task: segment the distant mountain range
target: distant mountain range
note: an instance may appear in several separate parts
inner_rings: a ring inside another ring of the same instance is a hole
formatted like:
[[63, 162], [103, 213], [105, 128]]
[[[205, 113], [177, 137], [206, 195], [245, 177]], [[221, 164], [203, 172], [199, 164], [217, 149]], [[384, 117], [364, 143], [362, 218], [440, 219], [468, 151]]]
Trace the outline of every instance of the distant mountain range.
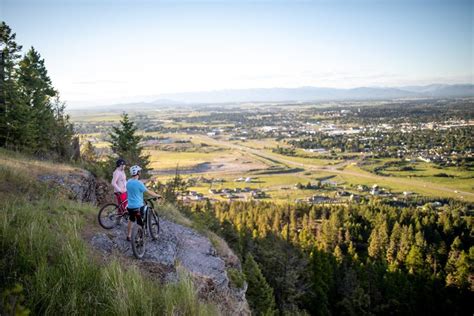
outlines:
[[202, 92], [177, 93], [160, 95], [156, 103], [178, 102], [185, 103], [230, 103], [253, 102], [274, 102], [297, 101], [351, 100], [368, 100], [387, 99], [410, 98], [429, 98], [452, 97], [474, 97], [474, 85], [470, 84], [458, 84], [454, 85], [440, 84], [432, 84], [434, 85], [420, 86], [390, 87], [391, 88], [375, 87], [364, 87], [347, 89], [312, 87], [288, 88], [237, 89], [233, 90], [222, 90]]
[[[150, 96], [146, 97], [148, 101], [125, 102], [118, 104], [113, 104], [100, 106], [100, 108], [127, 109], [132, 108], [138, 110], [159, 107], [173, 107], [179, 105], [216, 104], [232, 104], [248, 102], [274, 102], [278, 103], [287, 102], [335, 101], [342, 100], [380, 100], [410, 98], [445, 98], [474, 97], [474, 84], [456, 84], [452, 85], [444, 84], [433, 84], [424, 86], [382, 87], [363, 87], [348, 89], [313, 87], [285, 88], [266, 88], [221, 90], [201, 92], [188, 92], [156, 95], [154, 98]], [[85, 101], [71, 107], [78, 108], [90, 108]]]

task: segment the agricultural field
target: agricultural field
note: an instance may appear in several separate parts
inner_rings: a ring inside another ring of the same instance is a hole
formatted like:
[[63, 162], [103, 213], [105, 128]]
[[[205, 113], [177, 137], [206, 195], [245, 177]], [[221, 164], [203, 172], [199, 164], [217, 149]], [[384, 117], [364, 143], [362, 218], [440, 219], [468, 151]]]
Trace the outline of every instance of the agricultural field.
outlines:
[[[469, 170], [465, 170], [455, 167], [442, 167], [442, 168], [431, 163], [421, 162], [414, 161], [416, 162], [403, 162], [393, 166], [388, 165], [385, 168], [383, 163], [379, 168], [378, 173], [388, 177], [405, 178], [413, 180], [420, 180], [432, 183], [440, 184], [455, 190], [463, 190], [465, 191], [474, 190], [474, 173]], [[395, 160], [390, 160], [393, 162], [398, 162]]]
[[[254, 106], [250, 104], [229, 108], [171, 109], [130, 111], [130, 117], [135, 123], [142, 138], [146, 153], [150, 155], [153, 179], [164, 183], [177, 172], [186, 179], [198, 177], [223, 180], [219, 182], [201, 183], [195, 181], [187, 188], [211, 199], [249, 199], [252, 195], [238, 192], [245, 188], [254, 190], [254, 197], [281, 202], [307, 200], [313, 196], [324, 196], [339, 201], [345, 201], [336, 196], [361, 196], [365, 198], [405, 199], [409, 196], [434, 198], [451, 198], [474, 202], [473, 131], [473, 113], [469, 108], [471, 100], [464, 105], [446, 104], [443, 121], [436, 117], [424, 117], [429, 111], [414, 114], [408, 110], [404, 119], [397, 116], [405, 110], [393, 111], [388, 102], [377, 102], [305, 104], [275, 107], [271, 105]], [[88, 140], [104, 155], [110, 154], [108, 133], [120, 120], [120, 112], [95, 111], [86, 113], [80, 112], [71, 114], [72, 120], [81, 128], [80, 138], [81, 142]], [[210, 194], [209, 189], [232, 191], [224, 194]], [[386, 123], [378, 123], [382, 118], [397, 127], [402, 123], [403, 131]], [[330, 177], [329, 185], [311, 186]], [[310, 188], [300, 189], [295, 187], [299, 183], [310, 184]], [[251, 179], [247, 182], [236, 182], [238, 178]], [[448, 134], [449, 142], [444, 143], [443, 136]], [[435, 126], [441, 126], [444, 131], [439, 133]], [[440, 111], [438, 103], [435, 111]]]

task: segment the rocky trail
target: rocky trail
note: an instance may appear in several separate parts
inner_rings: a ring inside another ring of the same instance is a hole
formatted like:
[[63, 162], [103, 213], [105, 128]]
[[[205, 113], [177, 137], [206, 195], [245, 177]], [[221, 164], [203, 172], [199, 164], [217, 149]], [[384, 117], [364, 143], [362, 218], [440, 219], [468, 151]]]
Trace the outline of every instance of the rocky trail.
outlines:
[[200, 234], [193, 229], [180, 225], [160, 217], [160, 231], [158, 239], [154, 241], [149, 238], [146, 245], [146, 252], [144, 258], [140, 260], [135, 259], [132, 252], [131, 243], [125, 240], [127, 225], [123, 223], [110, 230], [99, 229], [88, 238], [91, 245], [106, 258], [113, 256], [122, 256], [128, 261], [136, 264], [148, 270], [158, 271], [159, 278], [165, 282], [174, 282], [179, 279], [178, 266], [182, 268], [191, 275], [197, 286], [200, 296], [212, 300], [224, 305], [224, 309], [234, 315], [248, 315], [248, 307], [245, 297], [245, 288], [237, 289], [232, 286], [226, 271], [228, 264], [220, 257], [208, 238]]
[[[160, 231], [159, 238], [154, 241], [151, 238], [147, 239], [145, 256], [141, 261], [145, 262], [156, 263], [164, 267], [169, 267], [166, 279], [171, 281], [177, 278], [176, 269], [172, 269], [177, 262], [192, 273], [202, 277], [208, 278], [218, 287], [225, 287], [229, 284], [225, 271], [225, 262], [217, 256], [215, 250], [208, 239], [200, 235], [192, 229], [179, 225], [164, 219], [160, 219]], [[126, 224], [122, 224], [110, 230], [102, 230], [93, 235], [90, 241], [94, 248], [98, 250], [105, 256], [113, 255], [116, 252], [127, 257], [133, 258], [131, 243], [125, 240], [127, 228]]]

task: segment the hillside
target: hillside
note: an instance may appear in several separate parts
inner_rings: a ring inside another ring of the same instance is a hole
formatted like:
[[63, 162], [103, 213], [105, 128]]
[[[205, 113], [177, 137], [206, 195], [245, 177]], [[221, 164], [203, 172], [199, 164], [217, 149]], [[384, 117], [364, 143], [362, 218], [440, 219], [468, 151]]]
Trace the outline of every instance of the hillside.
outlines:
[[103, 182], [97, 180], [87, 171], [67, 165], [34, 160], [18, 154], [2, 150], [0, 154], [0, 237], [1, 241], [0, 260], [0, 290], [4, 297], [0, 303], [1, 314], [24, 308], [35, 314], [95, 314], [119, 315], [140, 314], [187, 315], [250, 314], [245, 297], [245, 282], [238, 289], [229, 278], [226, 270], [240, 271], [240, 261], [221, 239], [204, 229], [196, 230], [193, 223], [182, 215], [171, 205], [161, 208], [162, 228], [158, 242], [154, 244], [150, 242], [146, 257], [141, 261], [134, 259], [122, 232], [125, 226], [107, 232], [98, 226], [96, 218], [97, 208], [94, 203], [108, 194]]

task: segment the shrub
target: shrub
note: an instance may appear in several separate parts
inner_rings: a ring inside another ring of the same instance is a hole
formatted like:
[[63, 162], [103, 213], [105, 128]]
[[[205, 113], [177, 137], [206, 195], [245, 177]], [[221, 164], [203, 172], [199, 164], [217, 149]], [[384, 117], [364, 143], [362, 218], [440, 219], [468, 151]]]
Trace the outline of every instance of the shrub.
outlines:
[[234, 268], [229, 268], [227, 271], [227, 273], [231, 282], [231, 285], [235, 287], [236, 288], [242, 288], [244, 285], [245, 281], [245, 277], [242, 272]]

